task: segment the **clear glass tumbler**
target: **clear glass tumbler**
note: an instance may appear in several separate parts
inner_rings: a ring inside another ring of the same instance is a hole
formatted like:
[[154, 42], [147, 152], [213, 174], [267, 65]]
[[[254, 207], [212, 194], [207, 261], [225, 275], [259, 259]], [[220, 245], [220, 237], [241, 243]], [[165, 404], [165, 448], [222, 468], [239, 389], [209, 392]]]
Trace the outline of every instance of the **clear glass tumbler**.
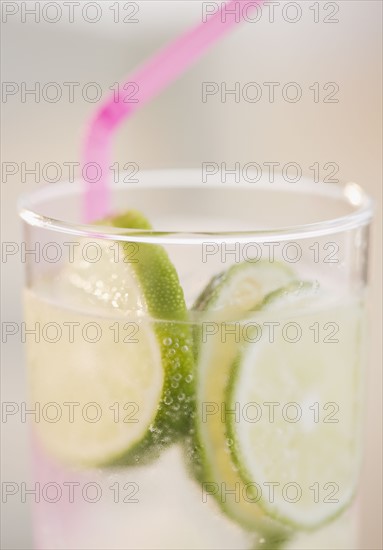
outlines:
[[30, 400], [35, 412], [32, 426], [34, 486], [33, 504], [36, 548], [43, 549], [295, 549], [363, 549], [358, 532], [358, 479], [360, 467], [365, 365], [365, 310], [370, 202], [358, 184], [336, 185], [304, 181], [286, 184], [280, 176], [275, 182], [224, 184], [217, 175], [204, 184], [199, 171], [141, 171], [138, 183], [120, 181], [112, 187], [113, 216], [89, 226], [81, 222], [83, 189], [79, 183], [47, 186], [22, 199], [19, 207], [25, 233], [24, 251], [26, 264], [25, 323]]

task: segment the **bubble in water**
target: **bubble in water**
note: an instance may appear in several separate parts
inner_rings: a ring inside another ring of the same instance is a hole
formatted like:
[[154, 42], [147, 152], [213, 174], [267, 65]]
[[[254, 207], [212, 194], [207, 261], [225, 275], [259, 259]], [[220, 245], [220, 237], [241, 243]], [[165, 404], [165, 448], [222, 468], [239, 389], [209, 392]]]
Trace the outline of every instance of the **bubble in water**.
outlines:
[[183, 345], [185, 346], [182, 346], [181, 350], [186, 353], [187, 352], [189, 351], [189, 347], [187, 345]]
[[171, 387], [175, 389], [178, 388], [179, 385], [178, 382], [174, 381], [176, 382], [172, 382]]
[[185, 380], [188, 384], [189, 383], [193, 380], [193, 375], [190, 374], [186, 376]]
[[164, 403], [167, 405], [171, 405], [173, 401], [173, 400], [170, 396], [166, 396], [164, 399]]
[[168, 356], [174, 356], [176, 352], [176, 350], [172, 348], [172, 350], [171, 348], [168, 352]]
[[185, 395], [184, 393], [180, 393], [178, 396], [178, 400], [181, 401], [183, 401], [185, 399]]
[[163, 344], [166, 346], [171, 346], [173, 342], [171, 338], [168, 337], [163, 340]]

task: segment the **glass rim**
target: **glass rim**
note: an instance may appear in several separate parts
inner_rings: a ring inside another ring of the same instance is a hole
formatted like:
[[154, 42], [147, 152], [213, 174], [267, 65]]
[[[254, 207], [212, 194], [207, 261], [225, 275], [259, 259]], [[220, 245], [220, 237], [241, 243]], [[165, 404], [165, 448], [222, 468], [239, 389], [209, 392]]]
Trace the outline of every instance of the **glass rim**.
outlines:
[[[218, 180], [207, 183], [196, 182], [195, 176], [201, 172], [196, 169], [171, 169], [169, 170], [150, 170], [140, 171], [140, 176], [145, 175], [152, 177], [154, 181], [150, 183], [116, 182], [111, 185], [111, 191], [141, 189], [139, 190], [162, 189], [233, 189], [260, 190], [274, 192], [281, 190], [293, 193], [306, 192], [314, 196], [340, 200], [355, 209], [348, 214], [317, 222], [298, 225], [288, 225], [275, 228], [233, 231], [163, 231], [119, 228], [89, 223], [77, 223], [53, 218], [39, 213], [37, 206], [45, 199], [55, 199], [72, 194], [82, 195], [84, 190], [83, 182], [79, 181], [54, 183], [21, 195], [18, 201], [19, 216], [29, 225], [74, 236], [119, 241], [127, 241], [166, 244], [199, 244], [207, 241], [212, 242], [261, 242], [310, 238], [333, 234], [369, 224], [373, 214], [373, 200], [357, 183], [349, 182], [340, 184], [316, 182], [309, 178], [301, 178], [298, 183], [285, 182], [281, 174], [275, 174], [276, 179], [273, 183], [260, 181], [255, 183], [242, 181], [238, 184], [224, 183]], [[175, 180], [158, 184], [153, 182], [171, 174]]]

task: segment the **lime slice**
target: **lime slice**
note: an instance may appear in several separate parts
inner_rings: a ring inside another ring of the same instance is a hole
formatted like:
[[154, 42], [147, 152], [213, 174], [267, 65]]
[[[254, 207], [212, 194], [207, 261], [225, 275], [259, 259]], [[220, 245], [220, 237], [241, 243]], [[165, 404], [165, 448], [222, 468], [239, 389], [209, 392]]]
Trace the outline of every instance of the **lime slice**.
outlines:
[[209, 319], [228, 321], [232, 319], [237, 320], [243, 318], [244, 313], [256, 309], [263, 300], [266, 295], [295, 279], [294, 272], [285, 263], [261, 261], [257, 263], [240, 263], [213, 277], [205, 289], [197, 299], [193, 309], [197, 311], [205, 312]]
[[229, 410], [235, 407], [241, 412], [236, 416], [228, 415], [225, 419], [228, 437], [231, 441], [230, 452], [250, 495], [268, 515], [290, 526], [301, 529], [315, 528], [330, 521], [349, 505], [355, 490], [360, 462], [359, 445], [360, 428], [361, 306], [358, 300], [335, 302], [309, 283], [298, 283], [273, 293], [266, 298], [257, 318], [258, 324], [277, 323], [273, 336], [267, 331], [257, 343], [246, 345], [243, 352], [234, 364], [226, 391], [226, 398]]
[[[76, 249], [74, 260], [61, 271], [55, 290], [59, 305], [42, 298], [44, 288], [36, 289], [35, 293], [28, 293], [26, 306], [27, 322], [45, 324], [52, 320], [62, 328], [71, 323], [79, 327], [79, 335], [72, 343], [66, 337], [53, 344], [43, 340], [38, 343], [31, 342], [28, 352], [33, 400], [42, 404], [56, 402], [64, 413], [56, 423], [43, 421], [36, 424], [40, 440], [46, 449], [61, 460], [79, 465], [126, 464], [141, 464], [159, 454], [161, 449], [177, 439], [189, 427], [193, 400], [193, 364], [192, 333], [187, 322], [187, 310], [177, 273], [165, 250], [158, 245], [93, 241], [101, 252], [97, 262], [91, 263], [83, 259], [83, 251], [91, 242], [85, 238]], [[130, 212], [107, 221], [129, 228], [148, 229], [150, 225], [140, 213]], [[84, 338], [82, 330], [88, 324], [97, 325], [94, 329]], [[92, 342], [88, 340], [97, 338], [97, 327], [99, 339]], [[68, 413], [72, 406], [72, 418]]]
[[[202, 325], [196, 332], [198, 363], [196, 379], [196, 408], [195, 437], [192, 443], [192, 448], [188, 450], [195, 475], [205, 488], [211, 488], [215, 498], [219, 505], [228, 516], [246, 528], [251, 530], [265, 526], [269, 522], [259, 507], [234, 494], [226, 495], [226, 491], [236, 490], [241, 496], [244, 486], [230, 454], [225, 425], [222, 421], [222, 410], [225, 405], [225, 393], [231, 369], [242, 343], [242, 338], [229, 330], [239, 326], [241, 320], [251, 310], [257, 309], [265, 294], [288, 283], [294, 279], [294, 274], [285, 264], [261, 262], [256, 264], [243, 263], [234, 266], [224, 273], [214, 278], [197, 301], [195, 308], [201, 312]], [[226, 328], [228, 333], [226, 338], [222, 337]], [[207, 483], [214, 484], [208, 487]]]

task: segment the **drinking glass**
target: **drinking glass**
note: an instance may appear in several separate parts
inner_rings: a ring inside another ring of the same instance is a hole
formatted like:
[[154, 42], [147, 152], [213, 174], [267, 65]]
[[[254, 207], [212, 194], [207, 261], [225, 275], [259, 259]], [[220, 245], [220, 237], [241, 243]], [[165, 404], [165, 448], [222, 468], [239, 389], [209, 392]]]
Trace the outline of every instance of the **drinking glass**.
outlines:
[[199, 170], [142, 171], [135, 183], [125, 174], [112, 187], [112, 213], [122, 215], [119, 222], [111, 218], [86, 226], [82, 221], [82, 183], [49, 184], [21, 199], [19, 207], [24, 229], [25, 277], [25, 330], [30, 406], [35, 412], [31, 428], [34, 494], [26, 497], [33, 507], [36, 548], [42, 549], [287, 549], [363, 549], [358, 522], [358, 496], [366, 357], [365, 315], [369, 226], [372, 214], [370, 200], [356, 183], [337, 185], [302, 180], [292, 185], [279, 176], [273, 181], [225, 183], [218, 174], [204, 178]]

